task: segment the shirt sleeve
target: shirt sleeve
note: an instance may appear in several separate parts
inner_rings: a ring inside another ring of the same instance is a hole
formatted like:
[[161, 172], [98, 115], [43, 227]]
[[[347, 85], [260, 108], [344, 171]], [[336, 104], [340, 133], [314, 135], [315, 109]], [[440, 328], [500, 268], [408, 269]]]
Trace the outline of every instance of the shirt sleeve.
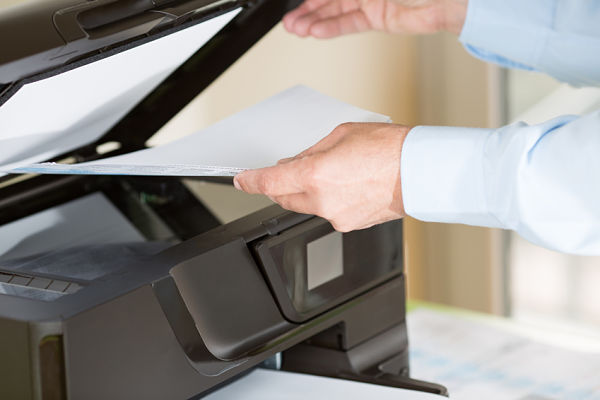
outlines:
[[535, 70], [549, 74], [560, 80], [576, 86], [600, 86], [600, 17], [600, 0], [469, 0], [467, 14], [460, 39], [470, 53], [483, 60], [496, 63], [506, 67]]
[[405, 209], [408, 215], [424, 221], [456, 223], [510, 229], [534, 243], [563, 252], [586, 255], [600, 255], [600, 111], [582, 117], [564, 116], [539, 125], [513, 124], [497, 129], [484, 129], [418, 126], [412, 129], [404, 142], [401, 163], [401, 182]]

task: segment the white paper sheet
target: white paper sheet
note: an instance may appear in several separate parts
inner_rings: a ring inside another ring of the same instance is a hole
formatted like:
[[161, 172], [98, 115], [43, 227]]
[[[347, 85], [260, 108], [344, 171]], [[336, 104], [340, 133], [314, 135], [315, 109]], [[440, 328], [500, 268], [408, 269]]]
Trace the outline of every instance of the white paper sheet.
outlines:
[[248, 375], [216, 392], [205, 397], [206, 400], [332, 400], [365, 400], [369, 399], [386, 400], [438, 400], [445, 399], [445, 397], [431, 394], [401, 389], [344, 380], [278, 371], [257, 369]]
[[17, 173], [90, 174], [165, 175], [184, 176], [232, 176], [245, 169], [263, 167], [275, 164], [279, 159], [295, 155], [314, 144], [331, 132], [336, 126], [344, 122], [390, 122], [388, 117], [361, 109], [324, 95], [304, 86], [296, 86], [229, 117], [199, 132], [162, 146], [87, 163], [69, 165], [49, 164], [40, 164], [22, 167], [10, 172]]
[[100, 193], [94, 193], [53, 208], [45, 210], [13, 222], [0, 226], [0, 260], [15, 259], [49, 251], [55, 251], [77, 246], [141, 242], [146, 240], [121, 213], [121, 212]]
[[600, 355], [573, 351], [540, 343], [484, 322], [455, 315], [426, 310], [417, 310], [407, 315], [410, 343], [410, 358], [411, 376], [445, 385], [449, 390], [450, 398], [465, 400], [600, 400]]
[[0, 107], [0, 163], [5, 171], [17, 166], [43, 161], [96, 140], [132, 109], [137, 103], [227, 24], [241, 9], [237, 9], [213, 19], [104, 59], [47, 79], [27, 84]]

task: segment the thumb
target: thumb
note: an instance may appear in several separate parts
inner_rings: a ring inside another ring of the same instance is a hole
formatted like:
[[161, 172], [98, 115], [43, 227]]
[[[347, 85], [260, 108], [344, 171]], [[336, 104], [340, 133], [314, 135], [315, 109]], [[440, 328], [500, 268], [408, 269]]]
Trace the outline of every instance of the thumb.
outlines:
[[302, 160], [294, 160], [289, 162], [270, 167], [245, 171], [239, 174], [234, 177], [234, 186], [238, 189], [251, 194], [263, 194], [272, 197], [304, 192], [304, 187], [302, 179], [302, 174], [304, 169]]

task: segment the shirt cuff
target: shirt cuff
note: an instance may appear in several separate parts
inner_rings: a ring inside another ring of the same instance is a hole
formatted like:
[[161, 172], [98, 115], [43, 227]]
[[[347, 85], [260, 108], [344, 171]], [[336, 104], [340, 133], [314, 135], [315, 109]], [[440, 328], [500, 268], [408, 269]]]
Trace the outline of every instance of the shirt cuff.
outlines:
[[484, 178], [484, 146], [493, 129], [417, 126], [410, 131], [403, 144], [401, 160], [401, 179], [402, 193], [405, 210], [408, 215], [420, 220], [432, 222], [449, 222], [492, 227], [501, 227], [500, 223], [494, 216], [489, 207]]
[[507, 67], [536, 68], [551, 31], [557, 0], [469, 0], [466, 19], [459, 39], [472, 54], [487, 61], [498, 63]]

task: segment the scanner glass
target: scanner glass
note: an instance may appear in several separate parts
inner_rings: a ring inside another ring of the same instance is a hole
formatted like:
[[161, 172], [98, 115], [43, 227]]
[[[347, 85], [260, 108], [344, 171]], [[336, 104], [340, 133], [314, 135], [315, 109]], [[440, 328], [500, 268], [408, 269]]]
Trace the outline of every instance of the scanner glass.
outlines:
[[73, 292], [80, 287], [81, 281], [91, 281], [116, 271], [141, 258], [155, 254], [168, 246], [167, 242], [147, 241], [135, 226], [101, 193], [97, 192], [52, 208], [37, 213], [22, 219], [0, 226], [0, 293], [8, 294], [49, 301]]
[[23, 258], [38, 253], [59, 250], [69, 247], [129, 242], [134, 243], [144, 241], [144, 237], [109, 201], [102, 193], [94, 193], [53, 208], [48, 209], [5, 225], [0, 226], [0, 260], [6, 260]]
[[[167, 221], [174, 217], [170, 212], [160, 216], [150, 203], [157, 203], [166, 208], [170, 200], [157, 197], [164, 182], [146, 182], [139, 178], [125, 182], [111, 178], [107, 187], [99, 183], [99, 191], [65, 202], [0, 226], [0, 293], [41, 300], [52, 301], [78, 290], [110, 274], [119, 274], [121, 270], [155, 255], [185, 239], [171, 229]], [[220, 223], [225, 223], [250, 214], [270, 204], [266, 202], [251, 202], [252, 196], [240, 193], [229, 185], [189, 182], [194, 189], [185, 203], [186, 215], [199, 215], [192, 212], [191, 206], [205, 207], [219, 219], [210, 224], [193, 217], [193, 228], [189, 235], [198, 235]], [[171, 195], [177, 209], [183, 194], [169, 187], [166, 191]], [[124, 186], [126, 190], [115, 190], [113, 186]], [[139, 185], [132, 189], [134, 181]]]

